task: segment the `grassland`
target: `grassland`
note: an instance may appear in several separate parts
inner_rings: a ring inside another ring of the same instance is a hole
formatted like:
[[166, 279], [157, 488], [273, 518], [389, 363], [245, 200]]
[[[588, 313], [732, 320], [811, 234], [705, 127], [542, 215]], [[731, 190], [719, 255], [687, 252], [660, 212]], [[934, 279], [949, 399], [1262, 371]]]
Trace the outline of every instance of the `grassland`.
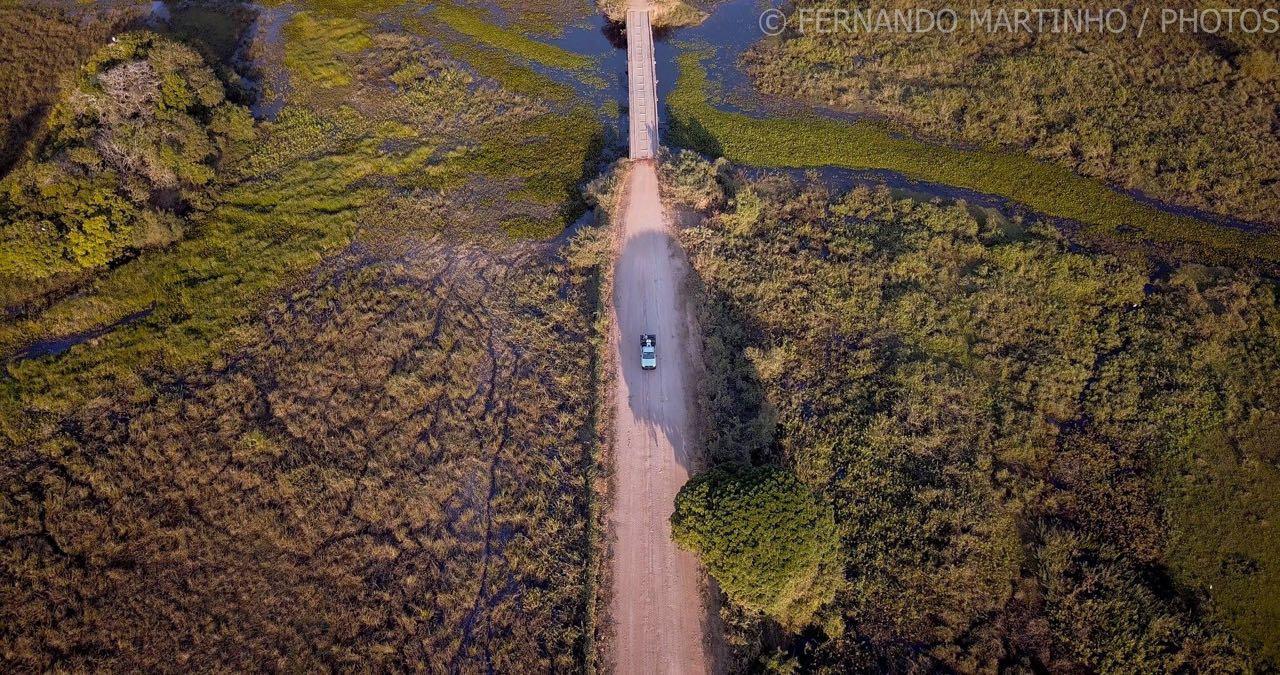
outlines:
[[307, 83], [325, 87], [337, 87], [349, 85], [353, 79], [349, 67], [340, 57], [360, 52], [373, 46], [368, 34], [369, 25], [360, 19], [336, 17], [317, 17], [311, 13], [303, 12], [294, 16], [286, 28], [286, 47], [285, 64], [296, 76]]
[[[393, 668], [445, 671], [577, 670], [592, 663], [599, 518], [591, 488], [595, 475], [595, 257], [566, 259], [544, 241], [584, 208], [575, 185], [594, 171], [600, 140], [600, 122], [578, 102], [515, 91], [433, 46], [435, 28], [393, 29], [404, 16], [362, 3], [316, 2], [300, 7], [279, 45], [292, 87], [278, 117], [256, 123], [249, 151], [226, 167], [206, 210], [190, 215], [185, 239], [97, 272], [70, 294], [0, 322], [0, 433], [11, 453], [0, 465], [0, 574], [23, 582], [0, 589], [0, 656], [15, 670], [157, 670], [180, 664], [204, 670]], [[30, 344], [77, 335], [92, 335], [55, 353], [16, 359]]]
[[710, 452], [718, 464], [779, 466], [792, 472], [834, 508], [844, 560], [845, 586], [810, 628], [781, 640], [782, 653], [773, 653], [777, 624], [731, 605], [724, 614], [736, 668], [780, 667], [794, 671], [973, 672], [1007, 668], [1064, 672], [1267, 671], [1280, 657], [1277, 573], [1280, 569], [1274, 440], [1280, 377], [1280, 296], [1275, 285], [1245, 269], [1186, 264], [1167, 271], [1142, 259], [1081, 251], [1044, 223], [988, 214], [980, 219], [962, 205], [896, 199], [882, 188], [833, 193], [820, 184], [768, 176], [749, 181], [687, 154], [664, 163], [665, 193], [705, 205], [710, 217], [684, 234], [703, 298]]
[[[441, 3], [432, 11], [431, 17], [458, 34], [472, 41], [470, 45], [443, 38], [455, 50], [467, 50], [467, 54], [455, 51], [460, 57], [469, 56], [468, 62], [488, 76], [493, 76], [512, 83], [521, 90], [527, 91], [533, 86], [548, 86], [553, 98], [559, 96], [565, 87], [526, 66], [537, 66], [559, 70], [587, 87], [598, 89], [605, 87], [605, 81], [591, 68], [596, 63], [594, 59], [535, 39], [526, 34], [531, 29], [518, 22], [511, 27], [505, 27], [493, 22], [481, 11], [456, 5]], [[526, 16], [521, 9], [507, 8], [507, 12], [517, 17]], [[540, 24], [543, 19], [535, 19], [536, 28], [552, 33], [556, 32]]]
[[762, 167], [835, 167], [894, 170], [915, 179], [960, 187], [1007, 198], [1046, 214], [1081, 222], [1101, 234], [1193, 246], [1239, 260], [1254, 257], [1270, 262], [1280, 261], [1280, 239], [1274, 235], [1250, 233], [1160, 211], [1112, 189], [1094, 179], [1079, 176], [1066, 168], [1033, 159], [1020, 153], [956, 149], [907, 138], [882, 123], [870, 120], [851, 122], [804, 115], [763, 119], [717, 109], [709, 100], [706, 72], [696, 52], [680, 56], [681, 76], [669, 98], [673, 142], [737, 162]]
[[550, 67], [568, 70], [583, 70], [594, 64], [591, 58], [531, 38], [518, 31], [502, 27], [486, 20], [480, 11], [440, 2], [433, 10], [433, 15], [455, 30], [485, 44], [514, 54], [533, 62]]
[[510, 26], [530, 35], [557, 36], [563, 35], [567, 27], [584, 25], [597, 14], [596, 8], [589, 2], [565, 2], [561, 0], [495, 0], [487, 5], [497, 9], [510, 24]]
[[[1213, 38], [1181, 31], [1148, 31], [1142, 36], [1048, 31], [1035, 35], [962, 30], [921, 35], [900, 31], [817, 31], [759, 43], [744, 59], [755, 85], [767, 93], [835, 107], [875, 111], [919, 134], [943, 142], [1014, 150], [1122, 188], [1137, 190], [1161, 200], [1258, 223], [1280, 225], [1280, 139], [1275, 132], [1280, 118], [1273, 103], [1280, 94], [1280, 35], [1223, 30]], [[831, 0], [804, 0], [795, 4], [799, 11], [849, 5]], [[875, 5], [890, 12], [919, 6], [907, 0], [888, 0]], [[1003, 3], [972, 0], [961, 10], [999, 8]], [[1235, 7], [1263, 9], [1268, 3], [1253, 1]]]
[[530, 96], [536, 96], [557, 102], [567, 102], [575, 96], [573, 88], [555, 81], [547, 76], [532, 70], [520, 64], [511, 56], [502, 51], [460, 41], [446, 41], [444, 44], [451, 55], [470, 66], [480, 76], [491, 79], [501, 84], [504, 89]]
[[[22, 582], [2, 590], [4, 662], [17, 669], [153, 670], [181, 660], [201, 669], [246, 669], [277, 662], [305, 669], [366, 666], [472, 670], [570, 669], [587, 660], [585, 590], [591, 554], [587, 519], [591, 465], [593, 390], [575, 378], [593, 369], [587, 276], [525, 254], [496, 255], [480, 247], [442, 247], [411, 238], [392, 243], [379, 236], [376, 254], [354, 249], [325, 263], [303, 286], [267, 306], [264, 318], [232, 327], [248, 343], [195, 370], [149, 369], [146, 382], [115, 382], [116, 390], [57, 416], [62, 431], [14, 447], [3, 465], [5, 575]], [[15, 374], [29, 387], [30, 368]], [[54, 617], [49, 602], [67, 613]], [[209, 616], [228, 618], [210, 627]]]

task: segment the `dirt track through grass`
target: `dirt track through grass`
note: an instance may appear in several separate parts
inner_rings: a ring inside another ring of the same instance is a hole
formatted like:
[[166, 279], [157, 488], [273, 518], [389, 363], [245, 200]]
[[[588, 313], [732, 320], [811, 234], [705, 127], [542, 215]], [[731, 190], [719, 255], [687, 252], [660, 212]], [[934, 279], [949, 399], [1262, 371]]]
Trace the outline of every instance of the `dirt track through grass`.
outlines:
[[[701, 448], [691, 414], [698, 363], [697, 336], [681, 292], [690, 269], [660, 201], [656, 173], [651, 162], [634, 163], [628, 177], [621, 229], [617, 234], [613, 300], [614, 389], [615, 481], [613, 522], [616, 534], [613, 567], [614, 593], [612, 609], [616, 636], [614, 665], [619, 673], [695, 673], [708, 671], [703, 634], [702, 572], [693, 554], [679, 549], [671, 539], [670, 521], [675, 495], [700, 463]], [[647, 333], [657, 335], [658, 368], [643, 372], [639, 360], [639, 335]]]

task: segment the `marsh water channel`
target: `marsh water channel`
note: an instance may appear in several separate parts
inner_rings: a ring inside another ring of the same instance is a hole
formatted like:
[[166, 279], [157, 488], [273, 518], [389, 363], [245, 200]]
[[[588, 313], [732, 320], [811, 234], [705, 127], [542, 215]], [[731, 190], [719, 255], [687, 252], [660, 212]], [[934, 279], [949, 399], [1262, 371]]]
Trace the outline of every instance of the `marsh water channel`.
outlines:
[[[702, 55], [714, 107], [759, 118], [804, 114], [849, 122], [873, 118], [874, 114], [841, 110], [767, 95], [756, 90], [740, 63], [744, 53], [764, 37], [759, 27], [759, 14], [772, 4], [758, 0], [727, 0], [715, 3], [708, 18], [701, 25], [656, 31], [655, 50], [661, 132], [666, 133], [669, 116], [665, 102], [679, 76], [678, 57], [685, 51], [695, 51]], [[612, 124], [613, 138], [624, 138], [627, 126], [625, 36], [623, 28], [599, 14], [593, 14], [545, 41], [596, 60], [607, 87], [594, 87], [554, 69], [533, 65], [538, 71], [577, 90], [580, 95], [603, 109], [613, 100], [622, 104], [620, 118]], [[1005, 217], [1038, 217], [1075, 230], [1082, 224], [1042, 215], [1008, 198], [943, 184], [921, 181], [891, 170], [859, 170], [828, 166], [815, 168], [775, 169], [805, 180], [819, 180], [833, 190], [846, 190], [856, 185], [882, 185], [904, 197], [962, 202], [987, 212], [998, 211]], [[1135, 200], [1174, 215], [1193, 218], [1218, 225], [1255, 233], [1269, 231], [1265, 226], [1193, 208], [1166, 203], [1137, 191], [1118, 189]], [[497, 9], [497, 14], [510, 22], [513, 17]], [[748, 173], [759, 174], [766, 170], [747, 167]]]
[[[853, 122], [867, 117], [866, 113], [848, 112], [767, 96], [757, 91], [740, 65], [743, 53], [764, 38], [758, 23], [760, 12], [771, 5], [760, 0], [725, 0], [714, 4], [707, 19], [701, 25], [656, 31], [655, 45], [660, 131], [664, 134], [670, 117], [665, 103], [679, 76], [678, 57], [685, 51], [697, 51], [702, 57], [715, 107], [759, 118], [804, 114]], [[568, 87], [599, 111], [608, 131], [606, 140], [619, 155], [628, 126], [626, 103], [626, 38], [624, 28], [600, 14], [592, 0], [575, 0], [578, 5], [568, 11], [576, 19], [555, 28], [529, 29], [525, 8], [515, 9], [495, 1], [481, 3], [499, 25], [528, 33], [532, 38], [590, 58], [594, 63], [594, 72], [576, 73], [527, 62], [528, 67]], [[290, 83], [283, 65], [283, 27], [300, 9], [296, 3], [244, 4], [255, 17], [230, 50], [255, 118], [273, 120], [287, 101]], [[1081, 224], [1044, 216], [1010, 199], [947, 185], [918, 180], [894, 171], [825, 167], [788, 169], [743, 167], [748, 176], [783, 172], [798, 180], [817, 180], [836, 193], [857, 186], [884, 186], [901, 197], [966, 204], [970, 209], [1005, 218], [1041, 218], [1074, 231]], [[10, 357], [10, 361], [56, 356], [70, 348], [146, 317], [144, 312], [101, 329], [55, 338], [32, 345]], [[180, 30], [186, 13], [206, 11], [197, 3], [153, 0], [141, 20], [145, 27]], [[1159, 201], [1132, 190], [1128, 195], [1159, 210], [1249, 232], [1269, 230], [1257, 224]], [[416, 11], [429, 16], [434, 6], [428, 3]], [[590, 220], [590, 213], [574, 223], [570, 230]]]
[[[701, 54], [715, 108], [761, 118], [804, 114], [851, 122], [875, 116], [866, 112], [853, 112], [765, 95], [756, 90], [740, 63], [744, 52], [765, 38], [759, 26], [760, 12], [776, 4], [761, 0], [722, 0], [711, 4], [708, 18], [699, 25], [655, 31], [655, 47], [660, 129], [665, 134], [670, 117], [665, 102], [679, 77], [678, 56], [693, 50]], [[571, 89], [599, 110], [608, 131], [606, 141], [619, 153], [627, 131], [626, 40], [624, 27], [606, 18], [591, 0], [575, 0], [563, 14], [573, 18], [553, 28], [544, 21], [529, 20], [539, 12], [536, 2], [525, 6], [493, 0], [483, 0], [479, 3], [497, 24], [593, 60], [594, 72], [577, 73], [526, 62], [531, 69]], [[280, 43], [282, 26], [300, 9], [294, 3], [252, 6], [259, 14], [241, 49], [250, 73], [245, 83], [254, 96], [253, 111], [261, 119], [273, 119], [285, 102], [289, 86], [278, 63], [263, 63]], [[986, 209], [996, 208], [1010, 215], [1032, 213], [1025, 207], [1002, 197], [915, 179], [893, 171], [823, 167], [789, 170], [793, 175], [815, 175], [835, 189], [860, 184], [883, 184], [905, 196], [977, 203]], [[1138, 201], [1168, 213], [1250, 232], [1267, 231], [1266, 227], [1238, 219], [1167, 203], [1133, 190], [1119, 190]], [[152, 16], [167, 20], [171, 11], [158, 1], [152, 3]], [[416, 11], [428, 17], [435, 7], [427, 3]]]

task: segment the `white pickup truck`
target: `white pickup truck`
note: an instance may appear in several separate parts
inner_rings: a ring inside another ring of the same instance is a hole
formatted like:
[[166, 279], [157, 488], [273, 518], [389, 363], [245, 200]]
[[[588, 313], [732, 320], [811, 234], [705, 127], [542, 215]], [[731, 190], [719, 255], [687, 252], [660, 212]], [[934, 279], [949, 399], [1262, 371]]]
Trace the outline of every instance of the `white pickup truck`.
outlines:
[[651, 334], [644, 334], [641, 338], [641, 366], [643, 370], [652, 370], [656, 369], [656, 336]]

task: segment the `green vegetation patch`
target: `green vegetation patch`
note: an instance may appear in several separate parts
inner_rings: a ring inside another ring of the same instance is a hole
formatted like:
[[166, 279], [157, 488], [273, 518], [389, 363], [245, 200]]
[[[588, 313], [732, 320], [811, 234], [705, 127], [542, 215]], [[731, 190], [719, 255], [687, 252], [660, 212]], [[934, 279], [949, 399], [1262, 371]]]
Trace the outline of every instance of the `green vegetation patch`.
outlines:
[[369, 48], [372, 44], [368, 32], [370, 25], [363, 20], [351, 18], [323, 18], [308, 12], [303, 12], [294, 16], [285, 27], [285, 65], [297, 76], [309, 83], [323, 87], [339, 87], [351, 84], [352, 76], [350, 65], [343, 57]]
[[[1280, 472], [1277, 468], [1275, 440], [1280, 429], [1275, 412], [1256, 410], [1249, 412], [1250, 420], [1231, 423], [1243, 431], [1242, 437], [1233, 442], [1225, 438], [1205, 438], [1189, 445], [1189, 453], [1170, 460], [1167, 503], [1171, 533], [1170, 559], [1178, 578], [1199, 588], [1212, 589], [1216, 615], [1269, 663], [1280, 663], [1280, 564], [1280, 536], [1272, 523], [1280, 511]], [[1262, 371], [1274, 378], [1275, 369]], [[1239, 453], [1234, 449], [1242, 443], [1246, 446]]]
[[575, 96], [573, 89], [527, 67], [516, 63], [502, 51], [456, 42], [446, 42], [445, 47], [451, 55], [474, 69], [480, 76], [492, 79], [505, 89], [532, 97], [543, 98], [557, 102], [566, 102]]
[[566, 70], [584, 70], [594, 65], [594, 60], [586, 56], [535, 40], [517, 31], [499, 26], [486, 20], [482, 11], [441, 3], [433, 11], [433, 15], [451, 28], [480, 42], [512, 53], [530, 61], [550, 67]]
[[[813, 630], [783, 646], [810, 672], [847, 669], [850, 662], [876, 672], [987, 671], [1009, 663], [1038, 663], [1051, 672], [1267, 671], [1276, 664], [1280, 568], [1274, 411], [1280, 407], [1280, 289], [1248, 269], [1185, 264], [1168, 274], [1137, 258], [1082, 252], [1044, 222], [977, 218], [965, 205], [897, 199], [886, 189], [859, 188], [835, 195], [817, 181], [800, 184], [775, 176], [745, 181], [686, 153], [663, 167], [666, 194], [709, 206], [709, 219], [682, 234], [702, 288], [709, 452], [716, 464], [784, 466], [833, 505], [846, 582], [832, 604], [846, 632], [815, 637]], [[726, 621], [745, 667], [760, 656], [762, 627], [752, 612], [728, 610]], [[764, 584], [771, 576], [762, 571], [746, 580]]]
[[1167, 354], [1163, 359], [1178, 365], [1157, 371], [1162, 379], [1152, 386], [1172, 390], [1171, 398], [1178, 403], [1150, 412], [1166, 431], [1167, 445], [1175, 450], [1160, 456], [1161, 493], [1170, 532], [1169, 559], [1175, 575], [1185, 583], [1208, 591], [1211, 611], [1262, 657], [1264, 664], [1280, 664], [1280, 535], [1275, 524], [1280, 517], [1280, 419], [1274, 402], [1280, 398], [1280, 329], [1274, 318], [1280, 307], [1280, 294], [1274, 285], [1251, 286], [1225, 269], [1188, 264], [1172, 276], [1167, 293], [1150, 309], [1150, 331], [1143, 335], [1139, 348]]
[[143, 387], [149, 367], [177, 370], [200, 363], [246, 339], [238, 327], [250, 321], [273, 295], [352, 240], [359, 226], [434, 234], [446, 229], [465, 236], [506, 231], [513, 237], [543, 237], [556, 235], [584, 208], [576, 187], [594, 168], [602, 132], [599, 120], [583, 105], [569, 111], [569, 122], [542, 103], [476, 79], [417, 37], [378, 34], [367, 49], [351, 55], [363, 78], [337, 93], [356, 100], [360, 108], [328, 102], [318, 111], [297, 103], [285, 107], [275, 122], [262, 124], [258, 144], [223, 169], [223, 191], [204, 197], [206, 208], [182, 222], [192, 237], [166, 250], [150, 252], [105, 273], [86, 292], [52, 304], [48, 309], [0, 325], [0, 352], [10, 356], [38, 341], [90, 333], [149, 308], [147, 316], [55, 357], [24, 359], [7, 363], [4, 421], [15, 438], [23, 438], [42, 415], [52, 419], [102, 391]]
[[472, 178], [513, 179], [517, 186], [503, 197], [517, 205], [522, 202], [551, 209], [547, 216], [538, 219], [521, 213], [504, 223], [504, 230], [520, 236], [547, 237], [559, 232], [585, 209], [578, 187], [593, 173], [603, 141], [603, 126], [593, 110], [580, 104], [565, 115], [550, 113], [541, 115], [519, 124], [495, 131], [494, 138], [461, 150], [422, 178], [421, 184], [429, 187], [458, 188]]
[[1078, 221], [1110, 235], [1201, 245], [1240, 259], [1255, 257], [1270, 261], [1280, 260], [1280, 238], [1270, 235], [1253, 234], [1163, 212], [1110, 189], [1097, 180], [1081, 177], [1065, 168], [1041, 162], [1019, 154], [977, 150], [962, 150], [929, 144], [896, 135], [882, 123], [871, 121], [845, 122], [811, 115], [763, 119], [717, 109], [708, 101], [708, 81], [701, 54], [691, 53], [680, 56], [681, 77], [669, 98], [673, 142], [705, 152], [760, 167], [836, 167], [892, 170], [916, 179], [960, 187], [1012, 199], [1042, 213]]
[[272, 7], [290, 4], [300, 5], [309, 10], [330, 16], [351, 17], [375, 15], [405, 5], [407, 0], [263, 0], [263, 4]]
[[765, 612], [788, 628], [799, 629], [809, 624], [822, 606], [831, 602], [841, 582], [841, 566], [832, 511], [790, 472], [769, 468], [728, 467], [707, 471], [687, 483], [677, 496], [671, 522], [674, 542], [697, 554], [730, 598], [747, 609]]

